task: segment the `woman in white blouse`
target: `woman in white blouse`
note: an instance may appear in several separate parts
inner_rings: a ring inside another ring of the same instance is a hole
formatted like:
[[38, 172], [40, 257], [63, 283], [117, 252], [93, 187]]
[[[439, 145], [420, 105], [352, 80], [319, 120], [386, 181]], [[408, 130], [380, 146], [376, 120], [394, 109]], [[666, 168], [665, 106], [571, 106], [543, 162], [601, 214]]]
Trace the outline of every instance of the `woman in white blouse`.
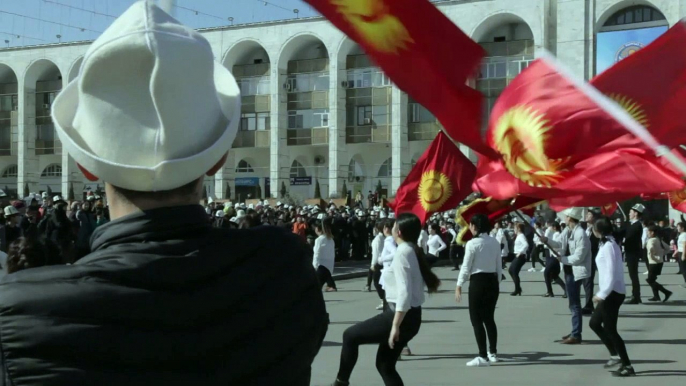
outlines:
[[440, 253], [447, 248], [447, 247], [440, 234], [440, 229], [439, 225], [434, 223], [430, 225], [429, 232], [429, 236], [427, 244], [428, 248], [428, 252], [427, 259], [431, 265], [435, 263], [438, 259]]
[[611, 368], [621, 364], [621, 367], [612, 375], [622, 377], [634, 376], [635, 372], [628, 356], [624, 342], [617, 331], [617, 322], [620, 308], [624, 301], [626, 295], [622, 253], [620, 248], [615, 241], [612, 235], [613, 229], [611, 221], [604, 216], [595, 221], [593, 231], [601, 243], [596, 261], [599, 276], [598, 291], [593, 298], [596, 305], [589, 324], [591, 329], [597, 334], [610, 353], [610, 359], [604, 367]]
[[336, 285], [332, 277], [332, 273], [334, 268], [335, 254], [335, 246], [332, 234], [332, 220], [330, 216], [315, 222], [314, 230], [318, 237], [315, 241], [313, 250], [314, 254], [313, 259], [313, 265], [316, 270], [320, 285], [327, 284], [326, 292], [332, 292], [337, 291]]
[[385, 283], [386, 297], [389, 304], [389, 310], [349, 328], [344, 332], [339, 371], [333, 386], [348, 386], [350, 376], [358, 358], [359, 346], [363, 344], [379, 344], [376, 359], [376, 365], [385, 385], [403, 385], [402, 380], [395, 367], [402, 349], [419, 331], [421, 324], [421, 307], [424, 301], [424, 286], [428, 288], [429, 293], [436, 293], [440, 282], [427, 263], [422, 249], [416, 245], [421, 228], [421, 222], [416, 215], [409, 213], [400, 214], [393, 229], [393, 235], [398, 245], [391, 267], [386, 268]]
[[[479, 356], [466, 364], [470, 367], [482, 367], [487, 366], [498, 361], [497, 354], [497, 327], [494, 320], [494, 314], [499, 295], [499, 285], [502, 275], [502, 264], [501, 245], [496, 239], [489, 235], [490, 223], [487, 216], [483, 214], [478, 214], [471, 217], [469, 228], [474, 237], [465, 245], [465, 258], [458, 276], [455, 298], [458, 303], [462, 300], [462, 287], [466, 281], [470, 280], [469, 293], [469, 309], [470, 317], [479, 350]], [[487, 336], [489, 345], [489, 350], [487, 350]]]
[[[677, 260], [681, 269], [682, 274], [685, 282], [686, 282], [686, 228], [686, 223], [681, 222], [677, 224], [677, 230], [679, 234], [677, 240]], [[685, 287], [686, 285], [681, 285]]]
[[524, 234], [524, 223], [517, 223], [515, 227], [515, 234], [516, 236], [514, 246], [514, 253], [515, 257], [510, 266], [509, 271], [515, 286], [515, 291], [509, 295], [513, 296], [520, 296], [522, 293], [519, 274], [523, 266], [526, 262], [526, 255], [529, 245], [525, 235]]
[[371, 269], [373, 272], [373, 283], [379, 297], [382, 302], [377, 308], [379, 310], [383, 309], [385, 296], [384, 291], [380, 283], [381, 273], [383, 266], [381, 259], [381, 254], [384, 247], [385, 236], [383, 231], [385, 220], [380, 220], [376, 222], [373, 232], [376, 233], [371, 245], [372, 250]]

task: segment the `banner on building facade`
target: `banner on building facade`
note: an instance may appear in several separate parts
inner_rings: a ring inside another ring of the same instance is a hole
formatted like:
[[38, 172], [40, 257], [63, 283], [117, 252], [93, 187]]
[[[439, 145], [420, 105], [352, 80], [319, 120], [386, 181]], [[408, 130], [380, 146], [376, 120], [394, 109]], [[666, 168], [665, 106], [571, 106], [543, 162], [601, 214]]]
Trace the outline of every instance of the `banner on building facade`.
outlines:
[[312, 185], [312, 177], [293, 177], [291, 178], [290, 179], [290, 185], [293, 186], [299, 186]]
[[668, 26], [659, 26], [661, 27], [644, 28], [628, 30], [601, 32], [597, 34], [596, 65], [596, 74], [599, 74], [606, 70], [616, 63], [651, 43], [653, 41], [668, 30]]
[[239, 187], [240, 186], [259, 186], [259, 177], [243, 177], [239, 178], [235, 178], [235, 186]]

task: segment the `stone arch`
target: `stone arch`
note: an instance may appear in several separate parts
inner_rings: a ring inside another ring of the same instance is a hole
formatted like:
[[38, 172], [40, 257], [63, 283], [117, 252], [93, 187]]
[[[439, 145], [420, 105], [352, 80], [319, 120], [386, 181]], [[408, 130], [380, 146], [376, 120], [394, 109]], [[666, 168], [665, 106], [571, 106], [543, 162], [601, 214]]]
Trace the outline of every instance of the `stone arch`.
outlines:
[[534, 44], [542, 44], [542, 32], [532, 27], [532, 23], [525, 18], [511, 11], [502, 11], [500, 12], [492, 13], [480, 21], [475, 28], [471, 31], [470, 35], [474, 41], [481, 42], [486, 36], [490, 32], [503, 25], [512, 24], [524, 24], [528, 29], [534, 41]]
[[14, 70], [10, 65], [6, 64], [0, 62], [0, 84], [9, 83], [17, 83], [18, 79]]
[[[277, 57], [277, 66], [280, 71], [285, 71], [287, 68], [289, 60], [290, 61], [297, 56], [303, 56], [305, 50], [315, 45], [315, 49], [319, 51], [319, 58], [329, 58], [329, 49], [326, 45], [321, 37], [311, 32], [304, 32], [295, 35], [288, 39], [282, 46]], [[303, 59], [314, 59], [315, 57], [306, 57]], [[325, 52], [323, 55], [321, 51], [322, 48]], [[312, 55], [304, 55], [308, 56]]]
[[389, 157], [381, 164], [377, 172], [376, 178], [388, 178], [392, 176], [392, 157]]
[[597, 13], [598, 16], [595, 25], [595, 33], [599, 32], [607, 21], [618, 12], [630, 7], [635, 6], [643, 6], [652, 8], [656, 10], [662, 14], [665, 18], [665, 26], [670, 24], [667, 20], [667, 15], [656, 5], [652, 2], [648, 0], [624, 0], [618, 2], [614, 4], [609, 5], [603, 10]]
[[357, 154], [350, 158], [350, 161], [348, 162], [347, 169], [348, 180], [351, 182], [355, 182], [358, 178], [363, 181], [367, 176], [366, 169], [366, 165], [361, 155]]
[[294, 177], [305, 177], [310, 176], [308, 172], [307, 167], [303, 162], [303, 157], [296, 157], [292, 162], [289, 169], [289, 176]]
[[4, 169], [0, 175], [0, 178], [16, 178], [18, 175], [18, 165], [16, 164], [11, 164]]
[[52, 163], [45, 167], [41, 173], [41, 177], [43, 178], [50, 177], [61, 177], [62, 175], [62, 165], [56, 163]]
[[272, 59], [262, 43], [259, 40], [251, 38], [245, 38], [247, 39], [240, 40], [227, 49], [222, 59], [222, 65], [231, 71], [234, 65], [241, 64], [254, 64], [252, 63], [241, 63], [247, 59], [246, 58], [258, 56], [258, 55], [266, 58], [268, 63], [272, 63]]
[[77, 58], [72, 64], [69, 70], [68, 77], [67, 81], [70, 82], [74, 80], [80, 73], [81, 68], [84, 58], [82, 55], [81, 57]]
[[37, 81], [60, 81], [62, 84], [63, 77], [59, 67], [52, 61], [48, 59], [39, 59], [32, 62], [28, 65], [24, 74], [24, 82], [27, 88], [34, 89]]

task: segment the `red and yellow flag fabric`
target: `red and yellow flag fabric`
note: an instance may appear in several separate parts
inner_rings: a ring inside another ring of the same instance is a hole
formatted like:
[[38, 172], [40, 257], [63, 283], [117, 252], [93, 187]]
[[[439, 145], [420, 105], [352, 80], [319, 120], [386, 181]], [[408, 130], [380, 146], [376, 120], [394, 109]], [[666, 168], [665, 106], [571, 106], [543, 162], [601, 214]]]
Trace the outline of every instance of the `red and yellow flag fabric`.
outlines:
[[484, 49], [466, 35], [428, 0], [305, 0], [343, 32], [359, 44], [393, 82], [436, 116], [452, 139], [462, 143], [484, 155], [494, 157], [493, 151], [485, 145], [481, 134], [482, 94], [466, 85], [467, 80], [474, 76], [485, 54]]
[[[686, 143], [686, 123], [683, 119], [686, 109], [683, 101], [686, 100], [686, 40], [686, 23], [683, 19], [647, 46], [617, 63], [607, 70], [591, 80], [591, 84], [626, 110], [634, 119], [640, 123], [663, 145], [673, 148]], [[627, 131], [622, 127], [605, 127], [605, 132], [609, 134], [613, 131], [616, 137], [627, 136]]]
[[673, 208], [686, 214], [686, 188], [681, 190], [675, 191], [668, 193], [669, 202]]
[[471, 194], [471, 187], [475, 174], [475, 167], [451, 141], [444, 133], [440, 132], [418, 161], [398, 190], [394, 202], [388, 205], [397, 213], [411, 212], [417, 215], [424, 224], [432, 213], [455, 209], [461, 201]]
[[487, 215], [491, 223], [496, 221], [508, 214], [517, 210], [520, 210], [527, 215], [532, 216], [536, 205], [543, 202], [539, 199], [521, 196], [513, 199], [496, 200], [491, 197], [481, 198], [475, 200], [469, 204], [462, 207], [456, 212], [456, 222], [461, 228], [456, 238], [456, 244], [463, 245], [473, 237], [469, 229], [469, 223], [474, 215], [479, 214], [483, 214]]
[[480, 156], [474, 190], [496, 199], [505, 199], [520, 195], [543, 199], [571, 197], [592, 198], [594, 194], [604, 199], [601, 205], [613, 200], [613, 195], [622, 196], [678, 190], [684, 188], [684, 182], [677, 175], [661, 165], [653, 151], [638, 145], [639, 141], [631, 135], [617, 137], [617, 130], [607, 128], [621, 127], [616, 119], [572, 81], [558, 71], [556, 63], [551, 59], [538, 59], [511, 82], [501, 95], [493, 108], [486, 141], [501, 157], [497, 161]]
[[608, 216], [612, 216], [617, 210], [619, 206], [617, 202], [613, 202], [613, 203], [606, 204], [601, 207], [601, 211], [603, 215]]

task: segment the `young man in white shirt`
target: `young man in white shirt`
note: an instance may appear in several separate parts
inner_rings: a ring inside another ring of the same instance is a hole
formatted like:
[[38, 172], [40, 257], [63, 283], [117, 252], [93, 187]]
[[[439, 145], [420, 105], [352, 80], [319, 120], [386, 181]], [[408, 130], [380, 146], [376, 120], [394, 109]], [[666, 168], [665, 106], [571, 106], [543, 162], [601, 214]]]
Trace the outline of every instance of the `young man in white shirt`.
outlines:
[[[686, 223], [681, 222], [677, 224], [678, 237], [677, 240], [677, 259], [680, 266], [681, 270], [685, 283], [686, 283]], [[682, 284], [682, 287], [686, 288], [686, 284]]]

